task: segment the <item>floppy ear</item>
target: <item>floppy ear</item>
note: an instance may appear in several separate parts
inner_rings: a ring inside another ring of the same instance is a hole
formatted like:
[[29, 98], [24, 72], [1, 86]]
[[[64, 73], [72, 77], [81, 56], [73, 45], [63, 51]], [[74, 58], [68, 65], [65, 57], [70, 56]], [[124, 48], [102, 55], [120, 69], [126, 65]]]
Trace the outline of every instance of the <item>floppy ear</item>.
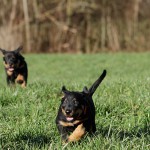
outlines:
[[6, 54], [6, 50], [0, 48], [0, 50], [3, 54], [4, 56]]
[[87, 87], [85, 86], [83, 89], [83, 93], [87, 93], [86, 94], [89, 92]]
[[23, 46], [18, 47], [15, 51], [14, 49], [14, 52], [19, 53], [23, 48]]

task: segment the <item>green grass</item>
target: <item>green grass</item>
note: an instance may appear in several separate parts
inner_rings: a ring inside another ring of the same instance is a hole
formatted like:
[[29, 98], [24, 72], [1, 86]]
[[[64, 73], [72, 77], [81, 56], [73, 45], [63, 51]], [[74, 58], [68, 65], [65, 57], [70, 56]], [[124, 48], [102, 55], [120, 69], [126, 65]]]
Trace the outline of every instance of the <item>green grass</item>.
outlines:
[[[150, 149], [150, 53], [118, 53], [116, 54], [68, 55], [70, 54], [60, 55], [62, 54], [54, 55], [42, 54], [38, 55], [34, 54], [25, 56], [28, 63], [29, 75], [28, 85], [26, 89], [22, 89], [19, 87], [13, 88], [9, 88], [6, 86], [5, 75], [3, 68], [2, 62], [1, 60], [0, 67], [1, 76], [0, 83], [0, 149], [21, 150], [26, 150], [30, 149], [37, 150], [39, 149], [44, 150], [58, 149], [79, 150], [99, 150], [146, 150]], [[86, 135], [79, 143], [69, 144], [64, 147], [61, 143], [60, 136], [56, 128], [55, 119], [60, 102], [60, 92], [62, 85], [66, 85], [67, 88], [71, 90], [82, 90], [83, 86], [87, 85], [89, 87], [98, 77], [102, 73], [103, 69], [106, 69], [108, 73], [100, 87], [98, 88], [93, 97], [96, 108], [96, 119], [97, 131], [95, 135], [93, 136]]]

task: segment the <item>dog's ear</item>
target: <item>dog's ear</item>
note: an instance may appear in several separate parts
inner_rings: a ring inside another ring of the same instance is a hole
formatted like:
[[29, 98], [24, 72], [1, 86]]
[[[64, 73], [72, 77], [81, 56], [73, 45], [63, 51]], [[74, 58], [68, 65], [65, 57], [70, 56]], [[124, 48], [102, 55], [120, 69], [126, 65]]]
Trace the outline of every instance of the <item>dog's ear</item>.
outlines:
[[3, 54], [4, 56], [6, 54], [6, 50], [0, 48], [0, 50]]
[[18, 47], [16, 50], [14, 50], [15, 53], [19, 53], [23, 48], [23, 46]]
[[68, 92], [69, 92], [64, 85], [63, 87], [62, 85], [62, 90], [61, 90], [63, 95], [62, 96], [61, 98], [63, 99]]
[[85, 86], [83, 89], [83, 93], [89, 94], [87, 93], [89, 92], [87, 87]]
[[68, 91], [65, 86], [62, 86], [62, 91], [64, 94], [68, 93]]

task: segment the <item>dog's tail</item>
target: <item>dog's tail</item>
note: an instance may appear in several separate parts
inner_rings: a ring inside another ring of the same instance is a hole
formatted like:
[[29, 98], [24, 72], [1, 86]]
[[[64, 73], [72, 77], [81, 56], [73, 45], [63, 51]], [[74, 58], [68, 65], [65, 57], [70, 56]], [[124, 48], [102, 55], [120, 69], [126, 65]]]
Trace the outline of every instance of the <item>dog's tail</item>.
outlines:
[[89, 95], [92, 96], [96, 90], [97, 88], [105, 77], [106, 75], [106, 70], [104, 70], [100, 77], [97, 79], [89, 89], [88, 92]]

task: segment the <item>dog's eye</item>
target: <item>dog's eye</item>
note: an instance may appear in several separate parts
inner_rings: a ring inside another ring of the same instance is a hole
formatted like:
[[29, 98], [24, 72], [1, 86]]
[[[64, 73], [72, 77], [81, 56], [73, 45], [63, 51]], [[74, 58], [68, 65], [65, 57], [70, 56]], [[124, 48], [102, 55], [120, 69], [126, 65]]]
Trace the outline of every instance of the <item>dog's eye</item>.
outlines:
[[74, 98], [73, 103], [76, 105], [78, 105], [78, 101], [75, 99]]
[[66, 98], [64, 101], [64, 103], [65, 105], [68, 101]]

